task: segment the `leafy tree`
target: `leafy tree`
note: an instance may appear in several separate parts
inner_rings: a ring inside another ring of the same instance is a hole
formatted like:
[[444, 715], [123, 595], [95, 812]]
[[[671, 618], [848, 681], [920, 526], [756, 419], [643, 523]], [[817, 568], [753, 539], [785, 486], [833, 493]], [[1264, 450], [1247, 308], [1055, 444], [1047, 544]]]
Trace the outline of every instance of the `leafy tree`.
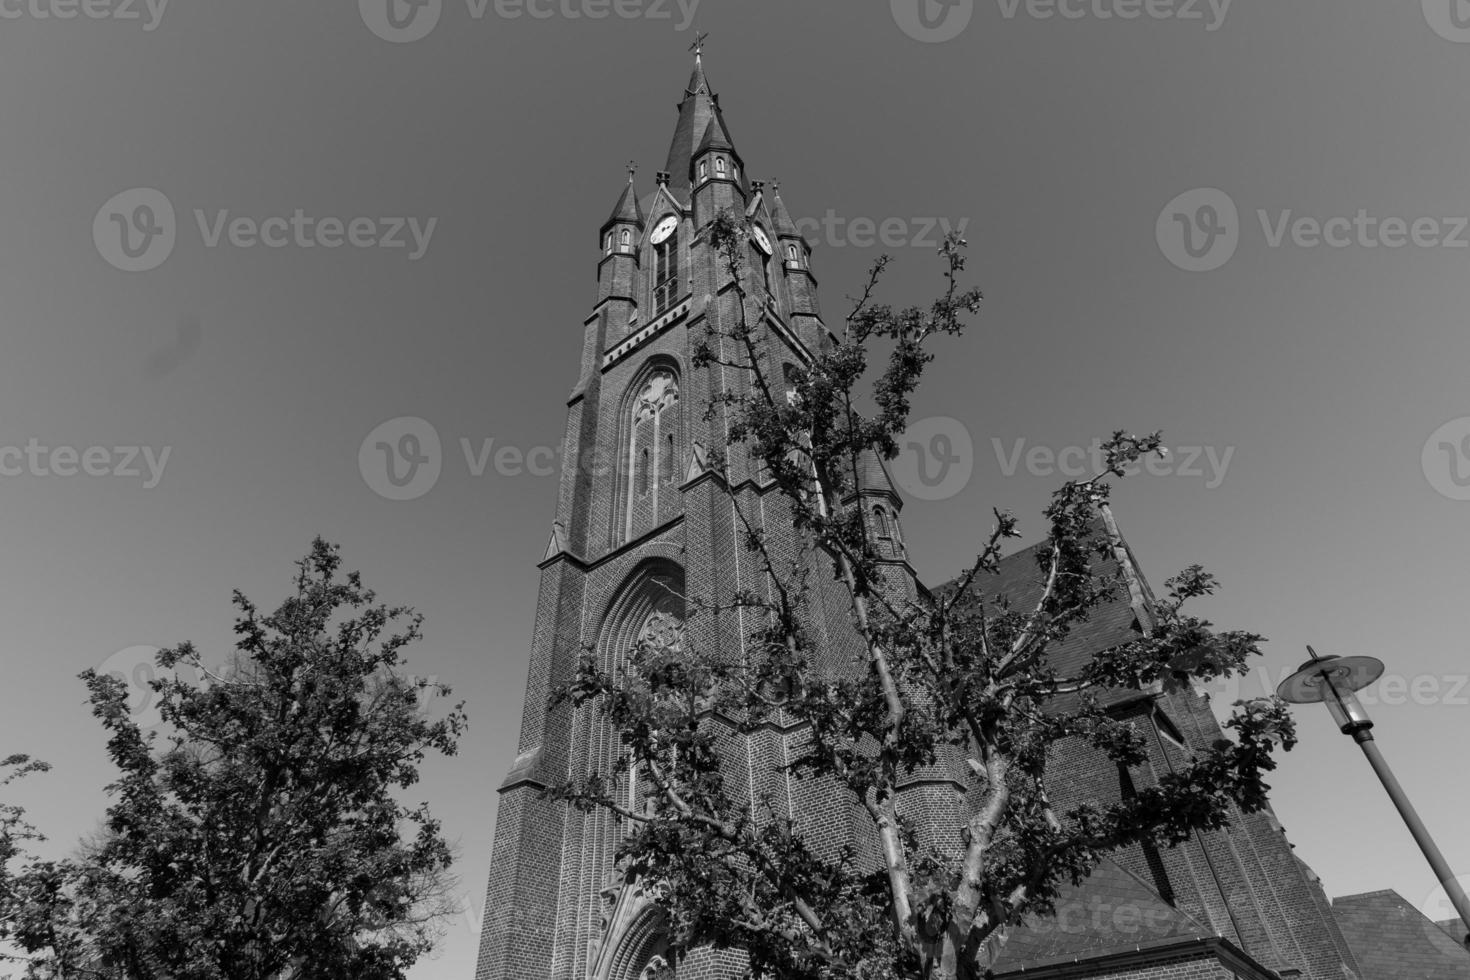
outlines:
[[[9, 939], [9, 917], [3, 914], [6, 909], [13, 907], [19, 896], [21, 884], [18, 878], [18, 866], [31, 858], [26, 849], [29, 842], [46, 840], [44, 836], [26, 817], [24, 807], [7, 802], [0, 802], [0, 943]], [[13, 754], [0, 761], [0, 770], [5, 772], [0, 779], [0, 790], [33, 772], [44, 772], [50, 768], [48, 764], [23, 754]]]
[[[160, 705], [164, 745], [129, 718], [125, 685], [115, 677], [84, 671], [93, 712], [110, 734], [107, 750], [117, 770], [102, 835], [76, 858], [30, 864], [17, 875], [2, 911], [7, 937], [29, 955], [28, 977], [94, 977], [124, 980], [283, 980], [287, 977], [397, 979], [433, 944], [436, 923], [448, 912], [450, 851], [425, 803], [409, 809], [396, 797], [416, 783], [427, 751], [454, 754], [465, 719], [460, 704], [435, 721], [424, 703], [449, 688], [401, 675], [402, 650], [420, 637], [421, 617], [408, 608], [382, 605], [354, 571], [341, 577], [337, 547], [318, 539], [297, 566], [294, 594], [268, 615], [237, 591], [236, 650], [231, 667], [216, 674], [189, 642], [156, 654], [162, 677], [150, 682]], [[165, 672], [191, 666], [198, 681]]]
[[[965, 242], [951, 235], [940, 249], [947, 288], [930, 306], [893, 310], [872, 298], [888, 259], [876, 262], [838, 337], [796, 373], [793, 398], [773, 371], [761, 292], [748, 290], [752, 254], [746, 220], [726, 213], [711, 230], [740, 311], [733, 325], [710, 328], [694, 359], [744, 380], [714, 397], [708, 411], [730, 420], [731, 444], [741, 444], [775, 482], [800, 538], [800, 558], [778, 555], [733, 494], [745, 541], [767, 581], [721, 607], [698, 595], [684, 597], [696, 617], [743, 613], [756, 622], [743, 660], [721, 659], [683, 644], [643, 638], [617, 673], [604, 672], [590, 652], [558, 699], [597, 708], [625, 737], [619, 768], [560, 786], [554, 793], [580, 808], [613, 810], [632, 826], [618, 853], [627, 877], [653, 889], [668, 916], [676, 953], [703, 945], [744, 950], [754, 976], [784, 980], [983, 977], [1000, 929], [1052, 907], [1062, 885], [1082, 880], [1109, 852], [1142, 840], [1166, 847], [1264, 805], [1273, 748], [1295, 742], [1290, 720], [1279, 701], [1241, 702], [1228, 726], [1234, 736], [1197, 753], [1186, 766], [1119, 802], [1054, 806], [1045, 786], [1048, 752], [1063, 741], [1081, 740], [1126, 766], [1146, 759], [1142, 733], [1103, 709], [1100, 692], [1209, 680], [1244, 670], [1261, 637], [1247, 632], [1221, 631], [1182, 610], [1186, 601], [1212, 593], [1215, 581], [1196, 565], [1170, 580], [1147, 633], [1065, 676], [1052, 666], [1047, 651], [1124, 586], [1103, 560], [1120, 544], [1098, 516], [1114, 481], [1146, 453], [1163, 453], [1159, 437], [1115, 433], [1105, 444], [1105, 473], [1059, 487], [1045, 512], [1049, 532], [1039, 556], [1040, 599], [1020, 609], [986, 588], [1018, 523], [1001, 511], [973, 562], [949, 588], [910, 596], [891, 586], [868, 520], [850, 501], [866, 451], [892, 459], [936, 338], [960, 335], [982, 296], [961, 286]], [[834, 853], [766, 805], [744, 803], [722, 781], [714, 713], [747, 731], [774, 719], [807, 727], [806, 748], [790, 768], [795, 778], [832, 780], [865, 815], [882, 859], [866, 867], [850, 845]], [[896, 797], [905, 777], [936, 761], [941, 750], [962, 752], [981, 801], [953, 852], [926, 848], [900, 817]], [[815, 582], [834, 579], [844, 588], [862, 655], [845, 671], [822, 670], [808, 625]], [[617, 780], [629, 771], [645, 774], [653, 792], [644, 811], [629, 810]], [[729, 460], [716, 453], [711, 464], [723, 475]]]

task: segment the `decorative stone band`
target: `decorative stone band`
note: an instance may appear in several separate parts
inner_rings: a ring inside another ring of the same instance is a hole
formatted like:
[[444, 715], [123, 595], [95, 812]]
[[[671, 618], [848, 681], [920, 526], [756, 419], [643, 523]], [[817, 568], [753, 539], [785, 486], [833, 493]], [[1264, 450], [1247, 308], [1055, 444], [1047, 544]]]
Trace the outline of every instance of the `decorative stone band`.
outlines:
[[606, 353], [601, 366], [605, 370], [631, 353], [687, 316], [691, 307], [691, 297], [687, 296], [669, 310], [620, 342]]

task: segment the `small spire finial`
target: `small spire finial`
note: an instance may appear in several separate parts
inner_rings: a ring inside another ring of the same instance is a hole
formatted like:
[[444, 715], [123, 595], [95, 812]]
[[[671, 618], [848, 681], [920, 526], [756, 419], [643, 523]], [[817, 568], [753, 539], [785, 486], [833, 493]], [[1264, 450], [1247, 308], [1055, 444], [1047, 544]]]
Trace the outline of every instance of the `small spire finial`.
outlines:
[[637, 169], [637, 165], [636, 161], [630, 160], [627, 165], [627, 169], [629, 178], [629, 183], [633, 183], [635, 174]]
[[702, 54], [704, 43], [709, 35], [708, 32], [701, 33], [696, 30], [696, 35], [694, 40], [689, 49], [694, 52], [697, 64], [702, 62]]

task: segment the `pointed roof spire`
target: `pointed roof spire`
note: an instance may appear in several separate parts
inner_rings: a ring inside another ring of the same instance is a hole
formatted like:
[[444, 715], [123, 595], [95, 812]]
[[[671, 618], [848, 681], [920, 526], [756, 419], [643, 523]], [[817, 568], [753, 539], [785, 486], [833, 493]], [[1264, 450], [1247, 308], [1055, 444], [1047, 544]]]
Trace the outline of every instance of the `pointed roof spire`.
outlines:
[[773, 192], [771, 210], [772, 220], [777, 237], [787, 237], [804, 238], [791, 216], [780, 195], [780, 186], [779, 181], [771, 180], [770, 185]]
[[557, 521], [553, 523], [547, 547], [542, 560], [544, 562], [560, 554], [566, 552], [565, 531], [564, 525]]
[[874, 450], [870, 448], [862, 451], [858, 456], [856, 468], [857, 486], [853, 489], [857, 493], [877, 493], [889, 496], [901, 506], [902, 499], [897, 492], [882, 460]]
[[728, 143], [733, 143], [719, 106], [718, 98], [709, 85], [702, 62], [703, 34], [690, 48], [695, 51], [695, 64], [683, 98], [678, 106], [679, 116], [664, 170], [670, 174], [669, 191], [679, 200], [688, 203], [691, 186], [691, 160], [696, 155], [713, 119], [718, 122], [718, 134]]
[[700, 142], [694, 153], [696, 157], [706, 151], [711, 149], [733, 151], [734, 147], [723, 127], [722, 120], [718, 113], [710, 118]]
[[644, 219], [634, 184], [636, 166], [630, 162], [628, 169], [628, 180], [610, 216], [603, 225], [604, 229], [616, 223], [631, 223], [641, 228], [644, 224]]

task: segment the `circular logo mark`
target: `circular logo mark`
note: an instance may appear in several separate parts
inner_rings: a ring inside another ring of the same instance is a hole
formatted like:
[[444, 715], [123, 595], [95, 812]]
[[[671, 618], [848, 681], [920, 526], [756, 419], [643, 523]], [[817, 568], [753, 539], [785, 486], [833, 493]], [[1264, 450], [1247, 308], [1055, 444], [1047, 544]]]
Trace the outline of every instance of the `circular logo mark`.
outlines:
[[1161, 212], [1156, 223], [1156, 239], [1163, 254], [1175, 267], [1192, 272], [1211, 271], [1224, 265], [1233, 255], [1239, 242], [1240, 228], [1236, 206], [1228, 194], [1215, 188], [1198, 188], [1178, 195]]
[[897, 25], [906, 34], [919, 42], [936, 43], [952, 40], [966, 29], [974, 13], [974, 0], [890, 0], [892, 15]]
[[127, 688], [129, 717], [141, 728], [149, 728], [160, 724], [162, 720], [159, 708], [159, 697], [149, 684], [162, 676], [154, 659], [160, 648], [148, 645], [129, 646], [116, 652], [102, 662], [97, 669], [98, 674], [110, 675], [122, 681]]
[[1470, 0], [1421, 0], [1425, 18], [1430, 27], [1441, 37], [1457, 43], [1470, 43]]
[[1423, 471], [1430, 485], [1441, 495], [1453, 500], [1470, 500], [1470, 415], [1446, 422], [1431, 434], [1422, 448], [1421, 461]]
[[100, 255], [115, 268], [129, 272], [147, 271], [162, 265], [174, 248], [176, 231], [175, 213], [172, 204], [162, 192], [151, 188], [133, 188], [116, 194], [101, 207], [94, 218], [93, 233], [94, 243]]
[[893, 477], [903, 490], [916, 499], [931, 501], [947, 499], [959, 493], [967, 486], [973, 472], [974, 452], [971, 435], [963, 423], [951, 417], [930, 417], [912, 424], [898, 440], [899, 454], [891, 463]]
[[360, 14], [366, 26], [379, 38], [394, 43], [406, 43], [419, 40], [428, 35], [438, 23], [442, 12], [442, 0], [358, 0]]
[[432, 424], [418, 417], [399, 417], [384, 422], [378, 426], [363, 440], [358, 453], [359, 468], [364, 480], [372, 491], [387, 499], [398, 501], [415, 499], [429, 492], [437, 482], [442, 468], [442, 454], [439, 436]]
[[[1419, 911], [1434, 925], [1426, 925], [1425, 930], [1447, 928], [1454, 939], [1463, 945], [1466, 938], [1466, 929], [1463, 923], [1457, 926], [1453, 924], [1460, 916], [1450, 899], [1443, 884], [1436, 884], [1433, 890], [1419, 906]], [[1454, 879], [1463, 891], [1470, 892], [1470, 874], [1461, 874]], [[1446, 926], [1441, 928], [1440, 923], [1450, 923]]]

